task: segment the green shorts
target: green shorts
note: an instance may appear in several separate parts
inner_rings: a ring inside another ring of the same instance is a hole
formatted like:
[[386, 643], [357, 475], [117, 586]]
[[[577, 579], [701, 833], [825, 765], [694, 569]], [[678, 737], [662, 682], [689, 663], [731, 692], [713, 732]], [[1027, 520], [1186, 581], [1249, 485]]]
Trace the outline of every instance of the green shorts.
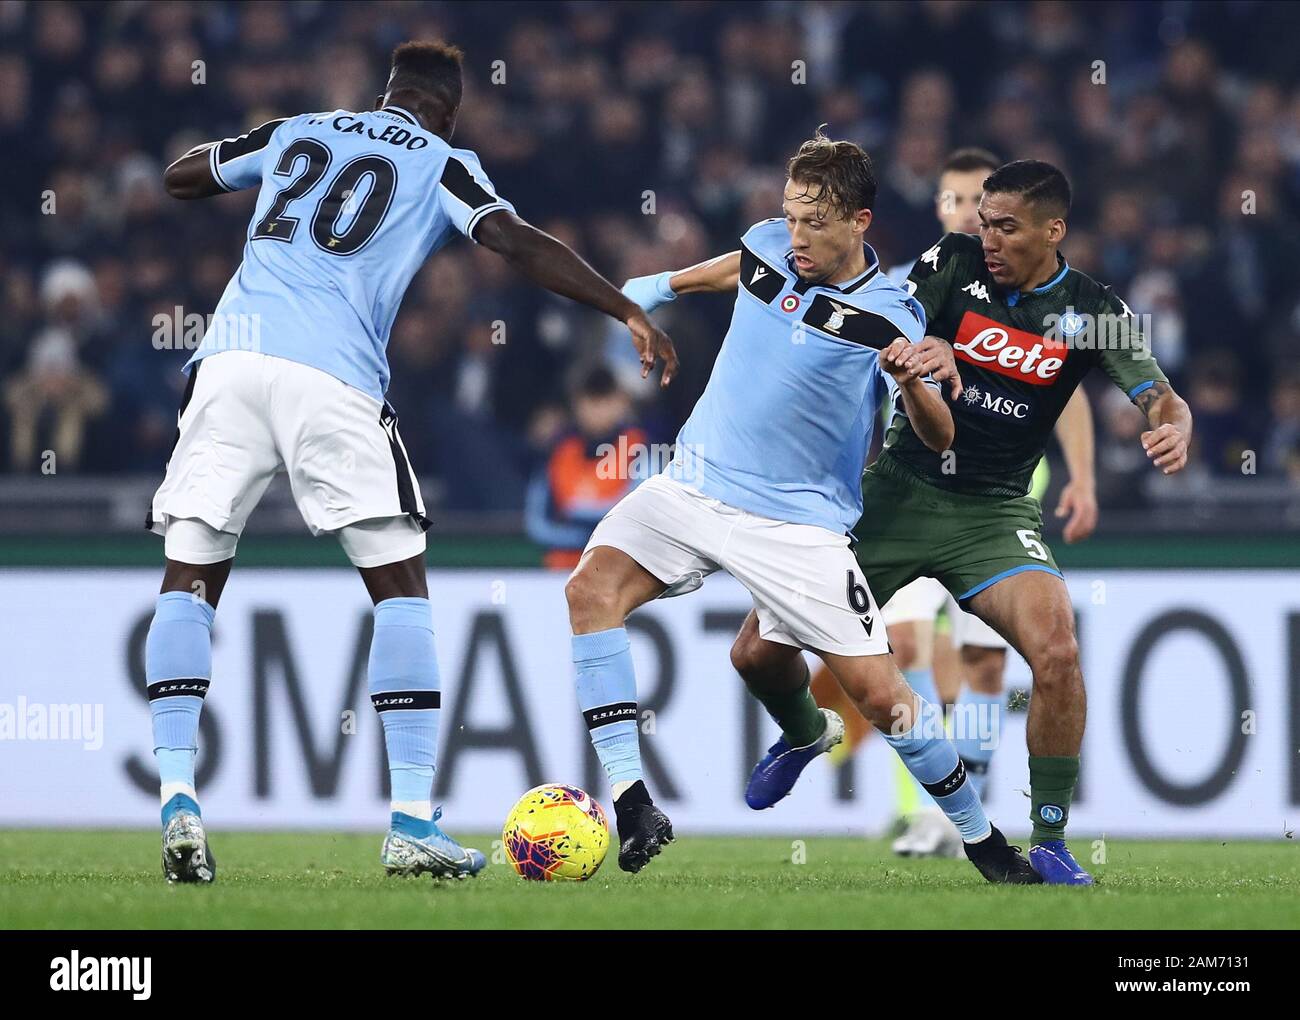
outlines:
[[920, 576], [937, 578], [964, 608], [971, 597], [1005, 577], [1037, 569], [1061, 576], [1051, 551], [1041, 538], [1041, 506], [1030, 495], [1016, 498], [957, 494], [933, 487], [887, 455], [878, 459], [865, 473], [862, 487], [864, 502], [863, 516], [854, 529], [855, 553], [876, 601], [883, 607], [898, 590]]

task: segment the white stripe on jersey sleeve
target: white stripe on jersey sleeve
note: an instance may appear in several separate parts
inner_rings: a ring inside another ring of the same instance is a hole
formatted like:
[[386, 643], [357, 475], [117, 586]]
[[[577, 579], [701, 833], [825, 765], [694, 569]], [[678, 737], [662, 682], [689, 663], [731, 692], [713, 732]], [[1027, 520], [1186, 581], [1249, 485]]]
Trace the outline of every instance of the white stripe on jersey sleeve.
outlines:
[[492, 212], [502, 210], [515, 212], [513, 205], [499, 196], [474, 154], [465, 150], [454, 150], [448, 157], [438, 184], [437, 195], [447, 217], [459, 232], [475, 240], [473, 232], [482, 218]]
[[213, 143], [209, 150], [209, 166], [211, 174], [215, 182], [223, 191], [230, 192], [235, 190], [228, 185], [223, 178], [220, 172], [216, 157], [217, 149], [220, 143]]
[[274, 133], [288, 118], [281, 118], [263, 124], [241, 136], [224, 139], [214, 145], [211, 151], [210, 164], [214, 179], [225, 191], [232, 191], [252, 187], [261, 184], [263, 157]]
[[513, 207], [505, 201], [498, 201], [475, 210], [468, 223], [465, 232], [468, 237], [477, 244], [474, 232], [479, 222], [489, 213], [501, 210], [514, 211]]

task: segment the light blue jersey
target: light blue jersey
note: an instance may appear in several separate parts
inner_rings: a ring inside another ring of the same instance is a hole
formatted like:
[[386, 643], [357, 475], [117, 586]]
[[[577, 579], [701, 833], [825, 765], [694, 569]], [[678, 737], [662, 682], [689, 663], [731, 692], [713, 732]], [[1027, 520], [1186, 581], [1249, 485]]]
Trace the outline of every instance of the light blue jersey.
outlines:
[[892, 282], [910, 294], [915, 290], [915, 284], [910, 284], [908, 279], [915, 264], [916, 260], [915, 260], [886, 269], [885, 273]]
[[263, 353], [313, 366], [381, 400], [390, 380], [386, 348], [393, 320], [409, 282], [424, 261], [457, 231], [470, 237], [485, 214], [514, 207], [497, 195], [473, 151], [458, 149], [423, 129], [413, 115], [391, 104], [381, 111], [313, 113], [268, 123], [242, 137], [224, 140], [210, 149], [209, 166], [216, 181], [228, 191], [261, 186], [241, 265], [223, 293], [210, 328], [189, 363], [230, 348], [232, 335]]
[[874, 250], [864, 245], [868, 267], [860, 277], [840, 285], [810, 285], [799, 279], [793, 267], [788, 231], [781, 219], [771, 219], [752, 226], [742, 238], [739, 287], [731, 324], [705, 390], [679, 435], [669, 475], [733, 507], [786, 522], [815, 525], [841, 533], [856, 525], [862, 510], [860, 480], [872, 438], [876, 408], [897, 386], [879, 364], [879, 352], [899, 337], [918, 343], [924, 335], [925, 315], [921, 305], [882, 274]]

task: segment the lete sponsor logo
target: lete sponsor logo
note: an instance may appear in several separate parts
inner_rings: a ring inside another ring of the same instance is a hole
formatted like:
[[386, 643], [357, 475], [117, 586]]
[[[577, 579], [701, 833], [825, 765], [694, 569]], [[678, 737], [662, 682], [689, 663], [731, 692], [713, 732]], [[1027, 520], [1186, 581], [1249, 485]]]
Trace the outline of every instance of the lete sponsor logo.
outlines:
[[972, 311], [967, 311], [961, 321], [953, 347], [957, 357], [967, 362], [1015, 379], [1041, 386], [1050, 385], [1056, 381], [1065, 362], [1067, 348], [1063, 342], [1007, 326]]

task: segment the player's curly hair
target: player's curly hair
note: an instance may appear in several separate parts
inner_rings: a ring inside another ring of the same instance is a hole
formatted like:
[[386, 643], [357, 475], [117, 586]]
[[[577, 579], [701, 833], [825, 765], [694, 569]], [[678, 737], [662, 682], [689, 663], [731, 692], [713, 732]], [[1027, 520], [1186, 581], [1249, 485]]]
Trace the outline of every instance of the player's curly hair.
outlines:
[[462, 96], [462, 70], [463, 50], [453, 45], [438, 41], [407, 41], [393, 50], [390, 76], [387, 87], [389, 92], [412, 90], [429, 94], [437, 98], [453, 110], [459, 107]]
[[813, 138], [804, 142], [788, 163], [787, 174], [790, 180], [805, 187], [807, 197], [818, 204], [825, 202], [844, 219], [850, 218], [860, 210], [872, 208], [878, 190], [872, 160], [862, 147], [850, 141], [829, 139], [823, 132], [823, 124], [817, 130]]

